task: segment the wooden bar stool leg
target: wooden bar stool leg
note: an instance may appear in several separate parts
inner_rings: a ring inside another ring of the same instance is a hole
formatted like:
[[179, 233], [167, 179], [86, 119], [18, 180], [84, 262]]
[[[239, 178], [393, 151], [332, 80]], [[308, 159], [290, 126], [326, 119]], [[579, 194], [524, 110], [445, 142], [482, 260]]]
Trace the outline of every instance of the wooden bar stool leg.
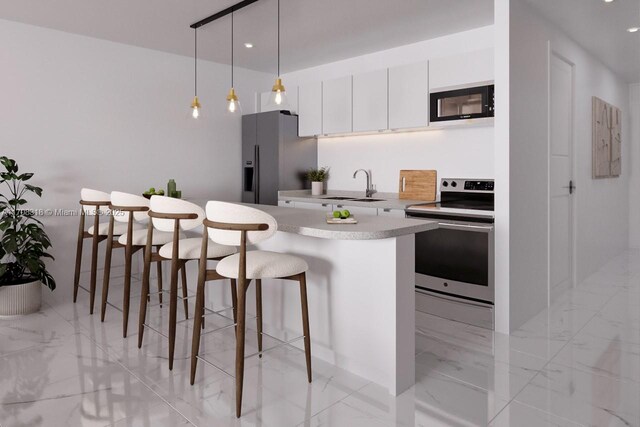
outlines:
[[184, 307], [185, 317], [187, 319], [189, 318], [188, 311], [188, 302], [187, 298], [188, 294], [187, 284], [186, 267], [186, 261], [182, 263], [181, 272], [182, 291], [183, 297], [183, 303]]
[[109, 228], [106, 251], [105, 252], [105, 261], [103, 281], [102, 292], [101, 317], [101, 322], [104, 322], [106, 313], [106, 309], [108, 300], [108, 295], [110, 280], [110, 274], [111, 262], [113, 247], [113, 235], [114, 219], [112, 215], [109, 222]]
[[97, 274], [97, 261], [98, 255], [99, 231], [99, 216], [96, 208], [94, 224], [94, 231], [92, 241], [91, 271], [90, 286], [90, 314], [93, 314], [94, 309]]
[[162, 307], [163, 299], [163, 286], [162, 279], [163, 281], [162, 272], [162, 263], [163, 262], [159, 261], [156, 263], [157, 277], [158, 295], [160, 307]]
[[308, 305], [307, 298], [306, 277], [306, 273], [302, 273], [299, 278], [301, 299], [303, 325], [304, 341], [305, 352], [308, 381], [310, 384], [312, 381], [311, 358], [311, 350], [310, 331], [309, 324]]
[[179, 266], [178, 258], [179, 242], [178, 244], [179, 228], [179, 221], [176, 219], [174, 229], [173, 254], [171, 266], [170, 300], [169, 321], [169, 369], [172, 370], [173, 366], [175, 350], [176, 324], [177, 324], [177, 294]]
[[241, 416], [242, 398], [243, 390], [244, 363], [245, 349], [245, 329], [246, 289], [246, 283], [244, 279], [240, 279], [239, 282], [237, 316], [236, 343], [236, 368], [235, 372], [236, 386], [236, 414], [238, 418]]
[[[256, 317], [257, 333], [258, 349], [261, 353], [262, 349], [262, 294], [261, 279], [256, 279]], [[262, 358], [262, 354], [260, 353], [258, 358]]]
[[139, 318], [138, 333], [138, 348], [141, 348], [144, 334], [144, 325], [146, 320], [147, 302], [147, 297], [149, 294], [150, 273], [152, 252], [150, 243], [152, 239], [153, 229], [152, 221], [150, 219], [148, 226], [147, 244], [144, 253], [144, 263], [141, 294]]
[[205, 288], [206, 262], [204, 265], [200, 264], [195, 306], [194, 323], [192, 346], [191, 361], [190, 384], [193, 385], [195, 381], [196, 370], [197, 366], [197, 357], [199, 353], [199, 349], [201, 337], [201, 330], [203, 326], [204, 305], [205, 293], [204, 286]]
[[132, 269], [133, 247], [133, 213], [130, 212], [129, 215], [127, 227], [127, 241], [125, 249], [125, 274], [124, 281], [123, 304], [123, 337], [127, 338], [128, 323], [130, 300], [130, 290]]
[[237, 283], [236, 279], [232, 279], [230, 280], [231, 284], [231, 292], [233, 311], [233, 316], [234, 322], [238, 323], [237, 322], [237, 307], [238, 303], [237, 290]]
[[75, 272], [74, 279], [73, 302], [76, 304], [79, 287], [80, 273], [81, 269], [82, 253], [84, 237], [84, 231], [85, 219], [84, 208], [81, 207], [82, 211], [80, 216], [78, 236], [76, 254]]

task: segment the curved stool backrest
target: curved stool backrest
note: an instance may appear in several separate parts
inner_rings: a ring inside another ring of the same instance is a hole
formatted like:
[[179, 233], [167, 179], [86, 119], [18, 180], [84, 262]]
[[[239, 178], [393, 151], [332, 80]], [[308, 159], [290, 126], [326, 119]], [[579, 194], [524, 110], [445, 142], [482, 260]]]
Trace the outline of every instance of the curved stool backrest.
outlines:
[[[149, 207], [150, 203], [148, 199], [138, 195], [115, 191], [111, 192], [111, 205], [115, 211], [119, 208], [136, 208]], [[129, 216], [129, 212], [124, 209], [120, 212], [111, 212], [116, 221], [125, 223], [128, 222]], [[146, 222], [148, 219], [148, 213], [145, 211], [136, 211], [132, 213], [134, 221], [139, 222]]]
[[106, 209], [110, 202], [110, 194], [102, 191], [91, 189], [85, 188], [81, 188], [81, 202], [83, 211], [85, 215], [94, 215], [103, 205]]
[[[196, 228], [201, 225], [205, 217], [205, 212], [201, 207], [193, 203], [180, 199], [172, 198], [164, 196], [157, 196], [153, 195], [150, 200], [150, 208], [153, 213], [160, 214], [196, 214], [198, 218], [190, 219], [180, 219], [180, 228], [184, 230], [190, 230]], [[175, 219], [153, 217], [153, 226], [161, 231], [170, 232], [174, 231]]]
[[[265, 230], [246, 230], [246, 244], [254, 244], [265, 240], [273, 236], [277, 230], [277, 223], [274, 217], [267, 213], [251, 207], [232, 203], [216, 201], [209, 201], [206, 206], [207, 220], [213, 222], [223, 224], [237, 224], [241, 225], [254, 224], [265, 224], [269, 227]], [[236, 230], [222, 229], [214, 227], [208, 227], [209, 238], [213, 241], [220, 244], [232, 246], [240, 246], [242, 230]]]

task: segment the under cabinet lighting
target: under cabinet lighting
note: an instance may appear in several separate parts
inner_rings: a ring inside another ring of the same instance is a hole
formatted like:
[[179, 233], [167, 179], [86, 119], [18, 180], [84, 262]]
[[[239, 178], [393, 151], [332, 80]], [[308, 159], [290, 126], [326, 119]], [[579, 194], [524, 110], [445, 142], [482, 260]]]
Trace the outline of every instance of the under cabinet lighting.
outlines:
[[635, 33], [639, 31], [640, 31], [640, 27], [630, 27], [632, 28], [628, 28], [627, 31], [631, 33]]
[[244, 43], [244, 46], [249, 49], [254, 47], [255, 46], [251, 43]]

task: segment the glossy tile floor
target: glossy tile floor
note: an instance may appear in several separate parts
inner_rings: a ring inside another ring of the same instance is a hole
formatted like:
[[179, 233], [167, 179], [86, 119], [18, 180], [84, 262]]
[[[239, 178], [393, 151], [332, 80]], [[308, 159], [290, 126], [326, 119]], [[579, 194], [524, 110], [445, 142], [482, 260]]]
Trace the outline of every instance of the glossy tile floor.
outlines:
[[[137, 299], [133, 300], [129, 338], [121, 338], [121, 314], [109, 308], [107, 321], [101, 324], [98, 314], [88, 316], [87, 294], [81, 293], [77, 304], [65, 301], [45, 306], [40, 314], [13, 321], [0, 321], [0, 423], [1, 427], [28, 426], [278, 426], [481, 426], [640, 426], [640, 252], [630, 252], [618, 258], [510, 336], [425, 315], [418, 315], [420, 324], [429, 326], [417, 328], [416, 386], [397, 398], [390, 397], [382, 388], [318, 360], [314, 360], [314, 383], [306, 384], [303, 352], [282, 348], [247, 362], [243, 418], [234, 418], [234, 382], [221, 372], [200, 363], [195, 387], [188, 384], [188, 353], [190, 345], [190, 322], [179, 324], [176, 367], [168, 372], [166, 339], [148, 330], [143, 349], [137, 349]], [[202, 350], [207, 358], [232, 369], [235, 342], [232, 334], [207, 334]], [[160, 326], [166, 319], [166, 308], [155, 307], [150, 310], [151, 321]], [[255, 334], [248, 333], [248, 352], [255, 350]], [[117, 282], [110, 295], [119, 295]]]

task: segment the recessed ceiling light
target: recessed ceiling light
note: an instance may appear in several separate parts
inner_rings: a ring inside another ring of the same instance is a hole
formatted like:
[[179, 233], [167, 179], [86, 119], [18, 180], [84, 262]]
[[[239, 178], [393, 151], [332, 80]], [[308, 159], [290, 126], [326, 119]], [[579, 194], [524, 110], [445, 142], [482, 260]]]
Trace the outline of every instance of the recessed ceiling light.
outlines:
[[255, 46], [251, 43], [244, 43], [244, 46], [247, 48], [252, 48]]
[[628, 32], [633, 33], [640, 31], [640, 27], [632, 27], [627, 29]]
[[602, 0], [606, 3], [611, 3], [615, 0]]

